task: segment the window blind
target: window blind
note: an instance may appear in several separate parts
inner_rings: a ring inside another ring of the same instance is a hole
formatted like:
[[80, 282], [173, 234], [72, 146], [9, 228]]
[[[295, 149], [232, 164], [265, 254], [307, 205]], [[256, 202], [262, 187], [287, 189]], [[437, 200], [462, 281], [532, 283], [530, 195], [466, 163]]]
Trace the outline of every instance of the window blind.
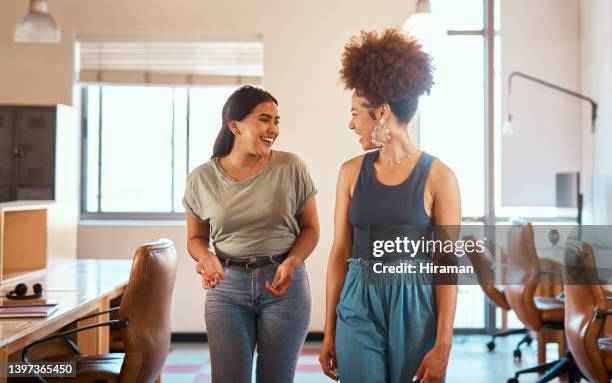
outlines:
[[260, 84], [263, 73], [263, 43], [259, 35], [225, 34], [99, 34], [81, 34], [77, 36], [77, 73], [78, 81], [87, 83], [186, 84], [210, 84], [225, 85]]

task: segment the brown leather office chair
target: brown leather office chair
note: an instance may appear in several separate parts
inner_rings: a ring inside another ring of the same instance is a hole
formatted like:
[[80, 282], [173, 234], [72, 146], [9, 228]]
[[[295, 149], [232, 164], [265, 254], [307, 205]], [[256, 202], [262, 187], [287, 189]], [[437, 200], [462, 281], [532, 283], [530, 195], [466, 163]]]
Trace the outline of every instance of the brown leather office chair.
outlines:
[[[509, 311], [511, 309], [504, 294], [503, 288], [499, 288], [495, 283], [495, 274], [493, 268], [493, 263], [490, 257], [485, 254], [474, 249], [475, 250], [466, 252], [474, 269], [480, 286], [488, 299], [499, 308]], [[525, 344], [530, 345], [533, 339], [526, 328], [520, 329], [511, 329], [498, 332], [492, 335], [492, 339], [486, 344], [489, 351], [495, 350], [495, 339], [512, 335], [521, 334], [526, 334], [518, 343], [516, 347], [513, 351], [514, 358], [521, 360], [522, 354], [520, 349], [521, 345]], [[477, 239], [473, 236], [467, 236], [462, 239], [475, 243]]]
[[[542, 330], [548, 329], [563, 330], [564, 326], [564, 305], [562, 301], [552, 297], [536, 296], [536, 291], [543, 277], [547, 274], [556, 276], [561, 285], [561, 271], [543, 268], [536, 253], [533, 228], [531, 224], [522, 220], [514, 220], [508, 230], [507, 241], [508, 281], [504, 291], [508, 303], [520, 321], [529, 329], [533, 331], [538, 331], [538, 355], [540, 359], [545, 354], [545, 344]], [[514, 378], [509, 379], [507, 383], [516, 383], [520, 375], [528, 373], [543, 373], [536, 382], [543, 383], [567, 373], [572, 383], [578, 374], [576, 366], [569, 357], [562, 357], [555, 361], [516, 371]]]
[[578, 240], [571, 239], [566, 242], [565, 255], [567, 269], [564, 275], [565, 309], [565, 330], [569, 349], [582, 374], [592, 383], [604, 383], [612, 381], [612, 336], [605, 337], [604, 331], [606, 318], [612, 313], [608, 308], [608, 298], [603, 287], [597, 277], [592, 246]]
[[45, 360], [76, 361], [76, 378], [37, 378], [42, 382], [71, 381], [69, 382], [108, 383], [124, 382], [129, 383], [149, 383], [155, 381], [160, 372], [170, 348], [170, 317], [171, 297], [175, 279], [177, 258], [174, 244], [168, 240], [160, 240], [139, 246], [135, 254], [128, 284], [119, 307], [82, 318], [83, 319], [118, 310], [118, 319], [102, 322], [76, 329], [70, 330], [41, 339], [24, 348], [22, 355], [24, 362], [29, 363], [28, 352], [31, 347], [59, 338], [63, 338], [70, 343], [67, 336], [85, 330], [102, 326], [120, 327], [125, 346], [125, 353], [114, 353], [98, 356], [82, 355], [74, 343], [69, 345], [75, 351], [74, 355], [59, 355], [55, 358], [45, 358]]

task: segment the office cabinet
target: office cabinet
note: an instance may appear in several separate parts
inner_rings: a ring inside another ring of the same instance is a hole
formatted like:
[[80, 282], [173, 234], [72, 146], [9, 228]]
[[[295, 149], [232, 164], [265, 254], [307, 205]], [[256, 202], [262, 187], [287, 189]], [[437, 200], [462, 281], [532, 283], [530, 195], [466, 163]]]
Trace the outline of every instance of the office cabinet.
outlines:
[[48, 249], [48, 225], [47, 221], [48, 209], [52, 207], [53, 202], [41, 201], [15, 201], [11, 202], [0, 203], [0, 280], [2, 284], [12, 283], [21, 276], [26, 273], [44, 269], [47, 267]]
[[12, 117], [12, 113], [10, 110], [0, 109], [0, 202], [10, 200], [11, 196], [11, 190], [13, 169], [12, 146], [13, 128]]
[[0, 201], [25, 200], [55, 200], [56, 139], [58, 110], [57, 106], [43, 106], [39, 107], [27, 106], [0, 106]]

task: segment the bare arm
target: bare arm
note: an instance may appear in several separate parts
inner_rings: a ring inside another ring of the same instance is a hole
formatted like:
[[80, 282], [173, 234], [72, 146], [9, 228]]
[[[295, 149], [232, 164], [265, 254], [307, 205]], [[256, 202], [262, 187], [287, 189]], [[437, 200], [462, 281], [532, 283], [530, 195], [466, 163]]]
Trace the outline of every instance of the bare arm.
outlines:
[[307, 259], [307, 257], [311, 254], [318, 242], [319, 238], [319, 223], [316, 202], [313, 197], [304, 208], [298, 218], [298, 223], [300, 228], [300, 232], [293, 245], [288, 256], [283, 263], [292, 266], [294, 269]]
[[[440, 164], [441, 169], [438, 174], [432, 178], [434, 197], [433, 215], [436, 226], [443, 226], [445, 230], [444, 239], [448, 239], [454, 241], [458, 240], [461, 222], [461, 205], [460, 194], [456, 178], [454, 174], [446, 165]], [[453, 326], [456, 308], [457, 298], [457, 285], [435, 285], [435, 293], [437, 304], [437, 344], [450, 349], [453, 332]]]
[[204, 223], [194, 217], [190, 212], [186, 212], [186, 217], [188, 229], [188, 240], [187, 245], [189, 254], [196, 262], [200, 261], [204, 256], [213, 255], [209, 248], [210, 244], [210, 227], [208, 222]]
[[270, 294], [279, 297], [283, 295], [290, 287], [294, 271], [313, 251], [319, 239], [319, 225], [315, 199], [313, 198], [306, 206], [300, 214], [298, 221], [300, 228], [300, 232], [293, 245], [288, 256], [278, 267], [272, 282], [266, 281], [264, 286]]
[[351, 254], [352, 238], [352, 230], [349, 220], [349, 211], [351, 199], [350, 192], [349, 172], [345, 164], [340, 170], [337, 183], [336, 194], [336, 202], [334, 216], [334, 236], [332, 248], [329, 255], [326, 280], [326, 319], [324, 331], [326, 335], [335, 336], [336, 314], [336, 309], [347, 271], [347, 261]]
[[208, 222], [202, 222], [195, 218], [190, 212], [186, 212], [186, 216], [188, 227], [188, 240], [187, 245], [190, 256], [197, 262], [195, 267], [196, 271], [201, 277], [202, 287], [206, 289], [216, 287], [224, 278], [224, 273], [218, 258], [210, 249], [210, 227]]
[[324, 331], [324, 339], [319, 360], [325, 374], [332, 379], [339, 380], [336, 370], [337, 364], [335, 353], [335, 343], [336, 309], [347, 272], [347, 261], [351, 254], [352, 240], [352, 228], [349, 221], [349, 210], [351, 201], [350, 186], [352, 173], [354, 173], [355, 161], [349, 161], [341, 167], [338, 178], [336, 192], [336, 202], [334, 216], [334, 238], [328, 261], [326, 281], [326, 317]]
[[[435, 284], [434, 289], [437, 310], [436, 314], [437, 318], [436, 342], [434, 346], [424, 357], [414, 378], [420, 382], [437, 383], [442, 381], [446, 373], [452, 343], [453, 327], [457, 301], [457, 286], [453, 284]], [[432, 214], [436, 225], [436, 240], [443, 241], [447, 240], [456, 241], [459, 235], [461, 220], [461, 207], [459, 190], [455, 176], [449, 168], [440, 162], [434, 162], [430, 171], [433, 200]]]

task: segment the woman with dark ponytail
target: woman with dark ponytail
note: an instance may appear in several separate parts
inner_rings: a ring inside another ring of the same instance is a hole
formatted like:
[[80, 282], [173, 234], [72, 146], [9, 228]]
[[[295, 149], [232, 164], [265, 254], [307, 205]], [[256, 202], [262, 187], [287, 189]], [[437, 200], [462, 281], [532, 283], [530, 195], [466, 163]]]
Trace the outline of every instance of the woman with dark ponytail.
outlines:
[[216, 383], [250, 383], [255, 346], [258, 352], [256, 374], [258, 383], [293, 382], [297, 360], [309, 326], [311, 307], [310, 291], [304, 261], [310, 254], [318, 241], [319, 229], [315, 198], [316, 190], [305, 164], [294, 154], [271, 149], [279, 134], [278, 102], [269, 92], [256, 87], [243, 85], [229, 97], [222, 110], [222, 127], [215, 141], [211, 160], [193, 170], [189, 175], [183, 200], [188, 224], [188, 252], [196, 262], [196, 272], [200, 274], [203, 288], [208, 290], [205, 305], [205, 317], [212, 369], [212, 381]]

